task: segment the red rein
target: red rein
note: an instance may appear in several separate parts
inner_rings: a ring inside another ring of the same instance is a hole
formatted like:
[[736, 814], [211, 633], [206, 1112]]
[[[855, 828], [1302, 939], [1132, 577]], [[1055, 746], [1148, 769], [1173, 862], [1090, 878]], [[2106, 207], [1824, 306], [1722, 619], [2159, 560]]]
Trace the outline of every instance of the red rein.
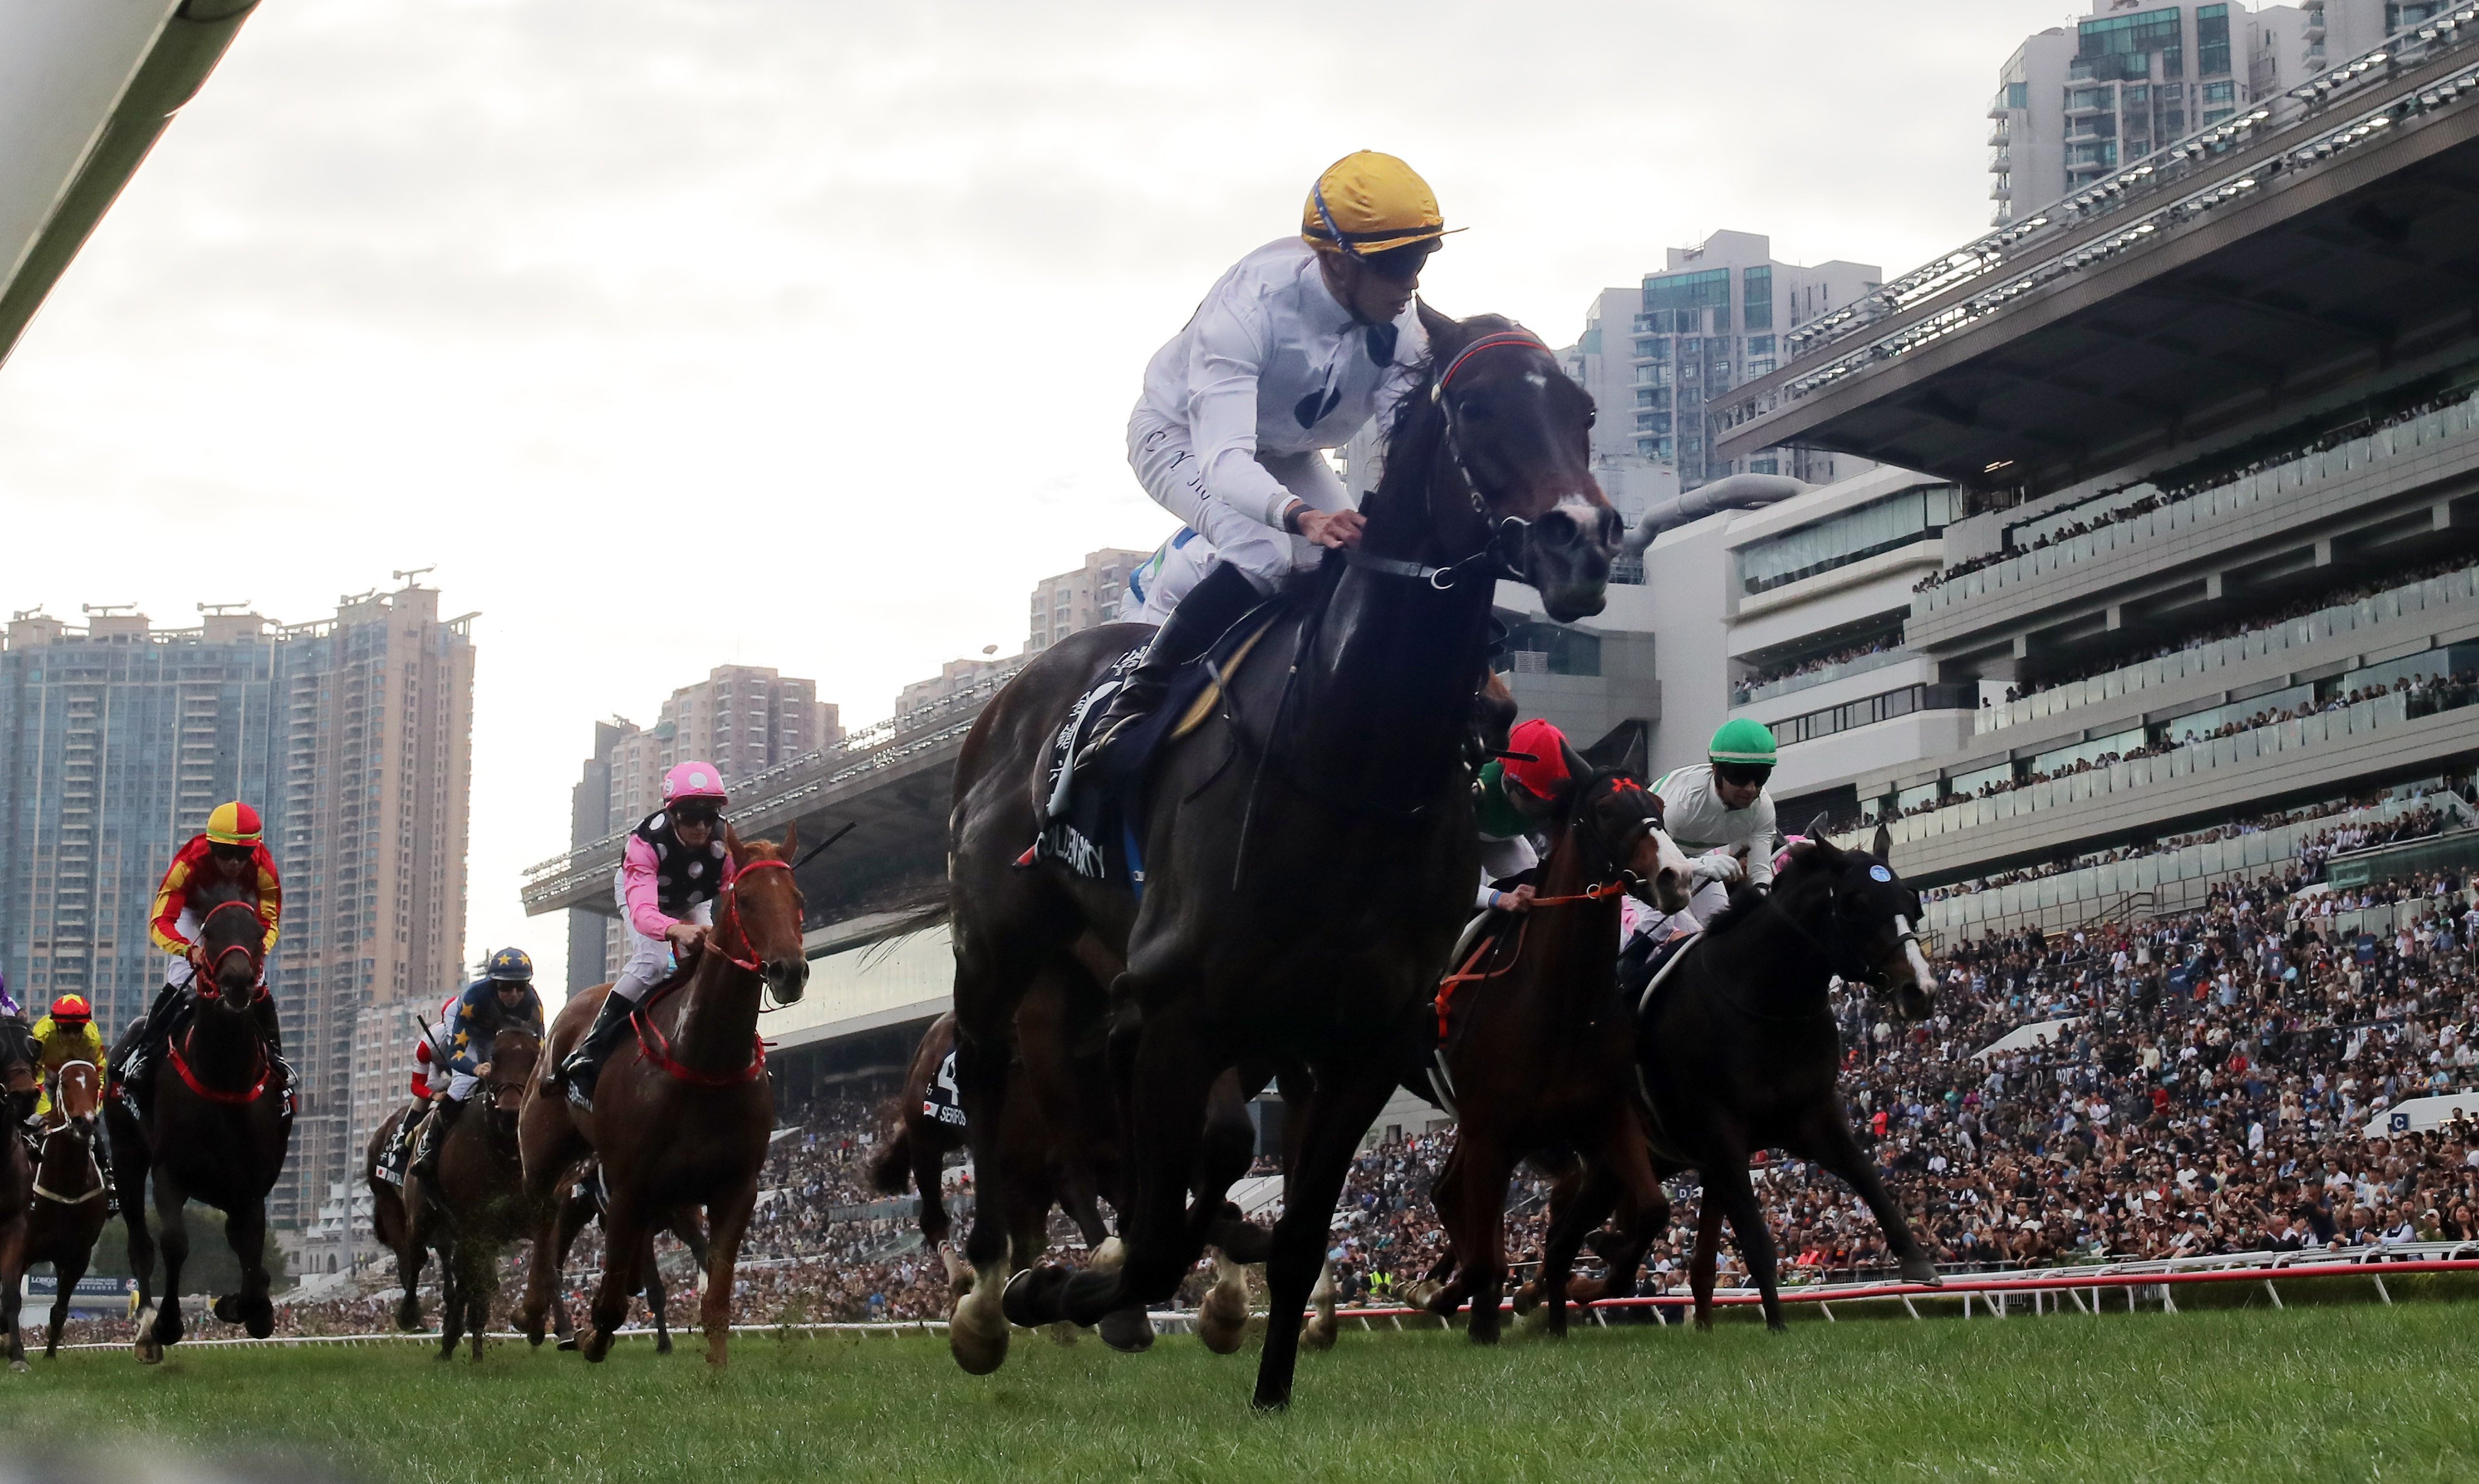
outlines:
[[[670, 1040], [652, 1017], [652, 1000], [632, 1014], [632, 1025], [643, 1060], [670, 1077], [692, 1086], [719, 1089], [752, 1083], [763, 1073], [767, 1047], [761, 1035], [754, 1038], [753, 1059], [742, 1070], [720, 1074], [703, 1072], [681, 1063], [672, 1053]], [[774, 869], [791, 871], [790, 862], [765, 859], [741, 868], [724, 890], [724, 905], [713, 948], [738, 968], [754, 973], [761, 969], [756, 954], [739, 915], [737, 890], [739, 880], [759, 871]], [[737, 936], [748, 957], [737, 956], [722, 946], [723, 930], [727, 928]]]

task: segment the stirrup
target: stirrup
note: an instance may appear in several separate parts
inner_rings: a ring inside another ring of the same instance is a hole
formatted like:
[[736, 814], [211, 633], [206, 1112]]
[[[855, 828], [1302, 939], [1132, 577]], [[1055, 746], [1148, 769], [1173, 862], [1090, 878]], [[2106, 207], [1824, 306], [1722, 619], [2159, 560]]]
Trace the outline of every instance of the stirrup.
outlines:
[[1111, 721], [1108, 727], [1087, 740], [1072, 760], [1070, 773], [1081, 776], [1100, 762], [1115, 743], [1133, 729], [1147, 719], [1159, 704], [1159, 699], [1154, 704], [1128, 713]]

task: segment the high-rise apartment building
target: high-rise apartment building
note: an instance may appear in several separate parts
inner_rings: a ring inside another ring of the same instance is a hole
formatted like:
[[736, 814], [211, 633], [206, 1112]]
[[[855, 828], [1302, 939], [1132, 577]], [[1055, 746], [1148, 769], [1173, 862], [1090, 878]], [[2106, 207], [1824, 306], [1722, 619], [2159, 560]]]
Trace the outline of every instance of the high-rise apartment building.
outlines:
[[1072, 633], [1117, 620], [1129, 574], [1150, 558], [1151, 552], [1108, 549], [1088, 553], [1079, 569], [1040, 580], [1031, 594], [1029, 635], [1024, 653], [1035, 653]]
[[2093, 0], [2091, 13], [2071, 28], [2053, 28], [2027, 38], [2003, 67], [1987, 115], [1992, 225], [2027, 219], [2086, 185], [2312, 78], [2332, 64], [2367, 52], [2403, 28], [2419, 26], [2449, 7], [2439, 0], [2308, 0], [2301, 6], [2268, 6], [2251, 11], [2241, 4], [2153, 5], [2144, 0]]
[[[676, 690], [662, 704], [655, 725], [642, 729], [622, 717], [596, 724], [595, 747], [572, 798], [572, 846], [587, 844], [632, 826], [660, 806], [660, 780], [666, 769], [682, 760], [711, 761], [727, 784], [838, 742], [844, 737], [837, 704], [818, 702], [813, 679], [784, 677], [772, 667], [718, 666], [702, 681]], [[567, 984], [571, 991], [608, 982], [623, 943], [617, 918], [582, 909], [570, 912]]]
[[289, 1227], [312, 1216], [332, 1184], [349, 1180], [369, 1125], [355, 1102], [354, 1058], [365, 1008], [444, 991], [456, 981], [463, 950], [473, 652], [466, 617], [441, 621], [436, 590], [413, 586], [344, 599], [332, 621], [279, 627], [255, 614], [213, 610], [195, 629], [157, 630], [143, 614], [90, 610], [83, 630], [33, 611], [13, 619], [0, 658], [0, 956], [13, 982], [39, 1001], [71, 989], [87, 994], [113, 1034], [141, 1011], [165, 975], [146, 928], [153, 891], [175, 851], [201, 829], [215, 805], [238, 797], [258, 806], [286, 887], [283, 931], [268, 969], [301, 1098], [286, 1173], [270, 1199], [270, 1219]]
[[1591, 442], [1595, 455], [1617, 464], [1636, 460], [1672, 464], [1684, 490], [1734, 473], [1781, 473], [1819, 484], [1849, 476], [1871, 466], [1840, 454], [1768, 448], [1736, 463], [1714, 457], [1704, 403], [1741, 383], [1772, 372], [1783, 354], [1781, 335], [1811, 319], [1854, 302], [1878, 287], [1883, 275], [1878, 267], [1840, 261], [1806, 267], [1774, 260], [1766, 236], [1724, 230], [1690, 248], [1670, 248], [1663, 271], [1647, 274], [1639, 288], [1603, 290], [1588, 311], [1584, 335], [1561, 356], [1571, 373], [1594, 396], [1599, 412]]

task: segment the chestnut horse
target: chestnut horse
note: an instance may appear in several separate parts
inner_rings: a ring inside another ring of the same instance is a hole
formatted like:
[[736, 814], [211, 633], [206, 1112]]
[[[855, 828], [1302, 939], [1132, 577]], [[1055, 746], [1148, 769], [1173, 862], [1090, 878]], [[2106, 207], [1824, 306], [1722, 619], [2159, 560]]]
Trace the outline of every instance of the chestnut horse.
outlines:
[[[1500, 917], [1441, 991], [1454, 1023], [1441, 1049], [1458, 1116], [1455, 1142], [1432, 1195], [1449, 1239], [1453, 1279], [1428, 1302], [1442, 1316], [1471, 1302], [1468, 1338], [1486, 1344], [1499, 1338], [1499, 1295], [1505, 1278], [1505, 1196], [1515, 1165], [1526, 1157], [1573, 1150], [1614, 1172], [1636, 1202], [1637, 1220], [1625, 1239], [1641, 1251], [1667, 1226], [1667, 1210], [1634, 1102], [1634, 1029], [1615, 978], [1623, 894], [1630, 893], [1667, 912], [1685, 908], [1689, 863], [1661, 828], [1661, 804], [1631, 770], [1594, 764], [1570, 751], [1571, 786], [1527, 915]], [[1563, 1332], [1565, 1273], [1544, 1272], [1553, 1334]]]
[[[1456, 321], [1421, 308], [1432, 359], [1388, 429], [1385, 467], [1360, 542], [1290, 587], [1195, 729], [1163, 749], [1138, 786], [1147, 882], [1140, 903], [1118, 885], [1081, 879], [1057, 861], [1015, 867], [1041, 826], [1048, 747], [1087, 689], [1147, 636], [1137, 625], [1091, 628], [1043, 652], [980, 713], [958, 762], [949, 840], [961, 1091], [981, 1194], [967, 1249], [977, 1279], [950, 1326], [951, 1351], [966, 1371], [984, 1374], [1004, 1362], [1009, 1323], [1094, 1322], [1123, 1306], [1170, 1298], [1208, 1240], [1234, 1172], [1200, 1159], [1212, 1087], [1241, 1062], [1306, 1069], [1315, 1082], [1268, 1264], [1271, 1313], [1253, 1398], [1263, 1408], [1289, 1402], [1304, 1310], [1322, 1267], [1334, 1206], [1363, 1134], [1427, 1042], [1427, 1008], [1479, 876], [1467, 752], [1499, 576], [1530, 583], [1562, 623], [1599, 612], [1621, 525], [1588, 469], [1591, 400], [1538, 339], [1501, 319]], [[1112, 988], [1111, 1064], [1131, 1159], [1117, 1270], [1035, 1268], [1006, 1278], [1004, 1117], [1014, 1066], [1015, 1010], [1035, 977], [1087, 933], [1127, 965]]]
[[[589, 1362], [603, 1359], [651, 1262], [652, 1229], [678, 1209], [704, 1207], [708, 1228], [707, 1285], [700, 1306], [710, 1366], [726, 1365], [736, 1254], [754, 1207], [776, 1113], [756, 1024], [765, 992], [781, 1004], [795, 1003], [806, 989], [801, 898], [791, 871], [797, 831], [781, 844], [742, 840], [728, 827], [725, 841], [738, 871], [719, 899], [713, 930], [693, 965], [650, 992], [634, 1018], [635, 1039], [618, 1046], [599, 1075], [592, 1112], [578, 1112], [538, 1069], [521, 1113], [520, 1137], [528, 1199], [546, 1215], [537, 1232], [519, 1328], [539, 1344], [559, 1280], [556, 1191], [590, 1155], [601, 1162], [605, 1191], [603, 1273], [579, 1347]], [[583, 1034], [609, 989], [606, 985], [571, 997], [555, 1021], [541, 1068], [554, 1067]]]
[[0, 1322], [8, 1325], [10, 1361], [13, 1369], [23, 1364], [23, 1346], [16, 1319], [15, 1295], [27, 1271], [39, 1262], [52, 1264], [58, 1288], [46, 1329], [45, 1356], [55, 1357], [76, 1284], [87, 1272], [96, 1241], [107, 1221], [106, 1185], [95, 1153], [102, 1083], [99, 1067], [87, 1061], [72, 1061], [61, 1068], [32, 1183], [33, 1201], [21, 1259], [12, 1267], [0, 1265], [0, 1283], [9, 1284], [9, 1299], [0, 1306]]
[[[138, 1277], [140, 1306], [135, 1350], [143, 1363], [160, 1363], [164, 1348], [183, 1338], [179, 1279], [190, 1249], [183, 1209], [192, 1198], [224, 1212], [227, 1238], [241, 1267], [242, 1292], [216, 1298], [212, 1313], [259, 1339], [272, 1333], [274, 1317], [265, 1263], [265, 1200], [283, 1168], [292, 1122], [288, 1092], [254, 1019], [267, 932], [251, 887], [211, 881], [192, 898], [201, 925], [192, 958], [196, 969], [186, 1024], [168, 1036], [148, 1110], [135, 1114], [121, 1096], [107, 1098], [106, 1116], [131, 1266]], [[149, 1233], [144, 1208], [150, 1174], [165, 1270], [160, 1295], [151, 1281], [159, 1238]]]

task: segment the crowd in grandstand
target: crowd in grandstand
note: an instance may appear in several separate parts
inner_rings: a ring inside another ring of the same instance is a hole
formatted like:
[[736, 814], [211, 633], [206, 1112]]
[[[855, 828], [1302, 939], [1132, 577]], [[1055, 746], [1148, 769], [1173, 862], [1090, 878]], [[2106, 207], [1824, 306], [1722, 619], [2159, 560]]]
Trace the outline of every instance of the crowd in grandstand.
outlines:
[[2364, 421], [2328, 431], [2313, 440], [2234, 467], [2225, 467], [2188, 480], [2158, 488], [2143, 497], [2075, 521], [2037, 537], [2027, 547], [2004, 549], [1955, 563], [1916, 582], [1914, 592], [1925, 592], [1968, 574], [2151, 512], [2288, 463], [2325, 451], [2471, 398], [2472, 393], [2466, 388], [2420, 400], [2379, 419]]

